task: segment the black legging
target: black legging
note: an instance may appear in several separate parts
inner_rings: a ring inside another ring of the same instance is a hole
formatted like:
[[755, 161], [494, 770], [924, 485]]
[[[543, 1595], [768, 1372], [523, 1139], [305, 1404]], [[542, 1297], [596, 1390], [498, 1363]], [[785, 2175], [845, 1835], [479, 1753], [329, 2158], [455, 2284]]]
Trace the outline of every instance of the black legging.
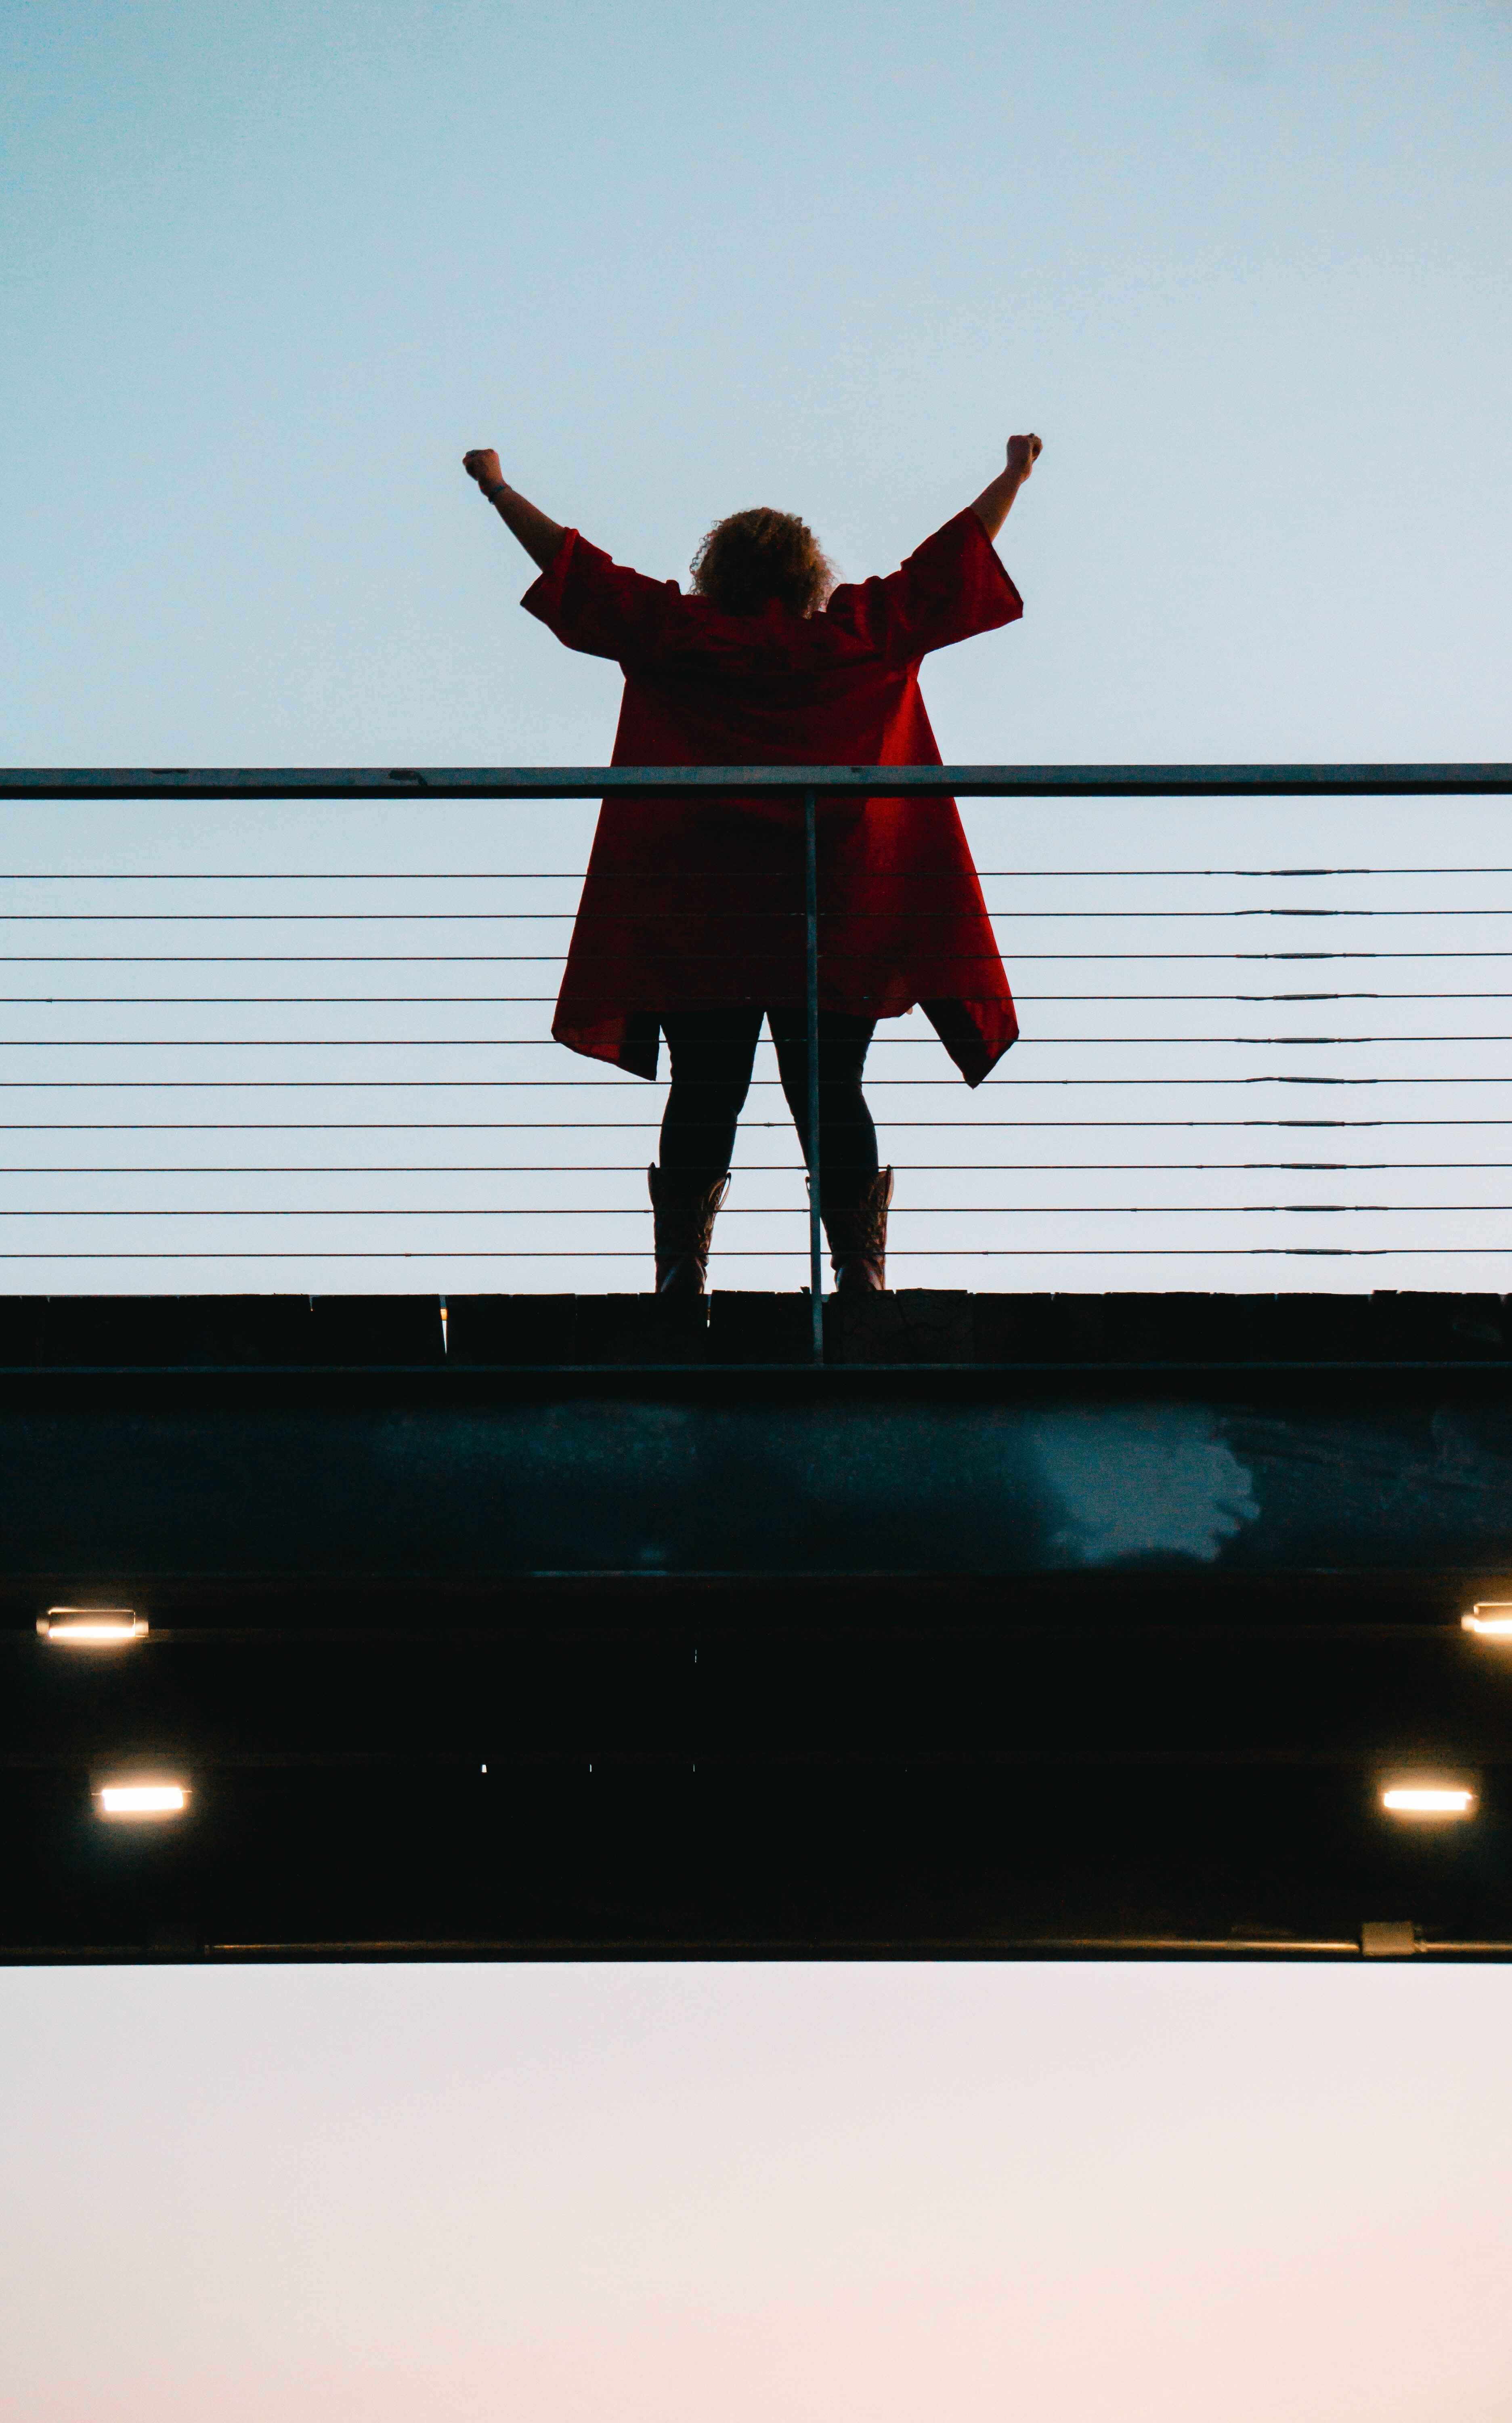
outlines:
[[[661, 1171], [685, 1180], [689, 1193], [703, 1193], [730, 1169], [738, 1119], [748, 1090], [764, 1014], [773, 1036], [782, 1088], [808, 1161], [808, 1057], [805, 1013], [798, 1008], [753, 1009], [730, 1007], [664, 1015], [660, 1021], [671, 1061], [671, 1081], [661, 1129]], [[861, 1090], [862, 1072], [875, 1021], [823, 1010], [819, 1018], [821, 1195], [826, 1207], [843, 1208], [857, 1203], [879, 1169], [875, 1129]]]

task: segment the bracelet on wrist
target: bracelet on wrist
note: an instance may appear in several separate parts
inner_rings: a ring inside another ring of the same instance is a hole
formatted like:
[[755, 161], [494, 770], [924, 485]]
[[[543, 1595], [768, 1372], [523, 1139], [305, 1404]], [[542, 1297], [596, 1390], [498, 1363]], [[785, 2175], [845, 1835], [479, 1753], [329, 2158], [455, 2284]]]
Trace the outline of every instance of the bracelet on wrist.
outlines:
[[483, 485], [481, 492], [485, 499], [491, 504], [496, 504], [498, 498], [506, 491], [508, 483], [501, 478], [497, 482]]

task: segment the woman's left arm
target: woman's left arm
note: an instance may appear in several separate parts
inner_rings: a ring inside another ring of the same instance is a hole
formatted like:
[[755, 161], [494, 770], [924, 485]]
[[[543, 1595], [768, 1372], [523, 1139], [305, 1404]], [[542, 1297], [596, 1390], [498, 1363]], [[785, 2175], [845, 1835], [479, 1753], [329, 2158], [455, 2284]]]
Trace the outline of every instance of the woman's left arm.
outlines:
[[1005, 467], [974, 501], [971, 507], [989, 539], [997, 539], [1018, 491], [1031, 473], [1042, 449], [1042, 440], [1032, 433], [1009, 438]]
[[470, 451], [464, 456], [464, 467], [518, 540], [541, 570], [548, 568], [561, 546], [566, 531], [503, 480], [498, 453], [490, 448]]

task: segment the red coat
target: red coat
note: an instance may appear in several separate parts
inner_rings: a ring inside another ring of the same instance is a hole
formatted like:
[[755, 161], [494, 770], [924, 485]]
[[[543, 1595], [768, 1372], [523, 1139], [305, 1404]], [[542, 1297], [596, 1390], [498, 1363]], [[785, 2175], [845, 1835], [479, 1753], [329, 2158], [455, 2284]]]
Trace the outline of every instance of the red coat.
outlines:
[[[937, 765], [941, 762], [918, 684], [924, 653], [1016, 620], [1023, 605], [973, 511], [959, 514], [889, 577], [836, 589], [823, 611], [806, 619], [779, 605], [741, 617], [620, 566], [573, 531], [522, 603], [572, 649], [619, 660], [626, 676], [614, 765], [859, 764]], [[557, 1040], [648, 1078], [656, 1075], [660, 1014], [719, 1006], [798, 1006], [805, 997], [801, 804], [792, 797], [650, 794], [604, 800], [552, 1029]], [[896, 1017], [921, 1004], [969, 1085], [980, 1083], [1018, 1033], [1013, 1003], [956, 807], [949, 797], [821, 800], [819, 810], [820, 1006], [873, 1018]]]

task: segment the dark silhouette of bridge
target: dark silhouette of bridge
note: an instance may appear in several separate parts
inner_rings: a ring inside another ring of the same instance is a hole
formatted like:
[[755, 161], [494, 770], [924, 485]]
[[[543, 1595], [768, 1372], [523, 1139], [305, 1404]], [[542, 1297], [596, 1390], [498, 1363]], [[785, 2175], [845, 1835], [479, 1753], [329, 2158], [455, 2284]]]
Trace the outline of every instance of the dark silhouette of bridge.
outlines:
[[[805, 1296], [719, 1295], [678, 1313], [650, 1298], [451, 1298], [446, 1343], [435, 1298], [10, 1300], [2, 1312], [4, 1952], [12, 1958], [1173, 1953], [1359, 1954], [1362, 1948], [1501, 1957], [1512, 1947], [1512, 1658], [1460, 1618], [1512, 1592], [1512, 1306], [1464, 1297], [974, 1297], [921, 1291], [828, 1307], [828, 1361], [811, 1365]], [[1475, 1813], [1458, 1826], [1403, 1825], [1379, 1806], [1383, 1782], [1469, 1777]], [[156, 1827], [102, 1823], [99, 1785], [145, 1774], [185, 1783], [185, 1815]], [[150, 1628], [130, 1643], [92, 1651], [37, 1634], [49, 1607], [130, 1607]]]

